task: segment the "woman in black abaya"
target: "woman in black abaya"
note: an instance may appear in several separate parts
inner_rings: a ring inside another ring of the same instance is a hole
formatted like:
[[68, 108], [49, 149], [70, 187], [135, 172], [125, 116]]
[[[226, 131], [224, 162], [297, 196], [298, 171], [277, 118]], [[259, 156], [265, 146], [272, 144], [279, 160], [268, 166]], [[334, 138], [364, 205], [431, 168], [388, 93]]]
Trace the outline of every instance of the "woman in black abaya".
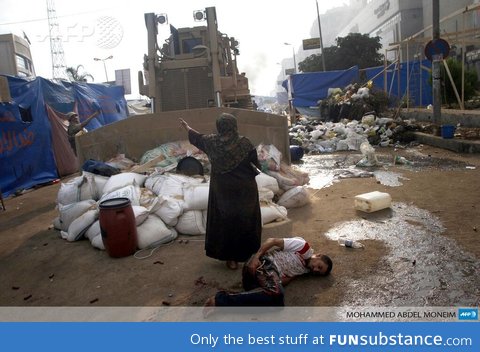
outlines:
[[206, 153], [211, 163], [211, 173], [208, 204], [205, 248], [207, 256], [224, 261], [230, 269], [238, 268], [238, 262], [244, 262], [260, 248], [262, 226], [257, 184], [255, 178], [259, 165], [256, 150], [248, 138], [238, 135], [236, 116], [223, 112], [216, 120], [217, 134], [204, 135], [194, 130], [182, 118], [179, 123], [188, 133], [189, 141], [198, 148]]

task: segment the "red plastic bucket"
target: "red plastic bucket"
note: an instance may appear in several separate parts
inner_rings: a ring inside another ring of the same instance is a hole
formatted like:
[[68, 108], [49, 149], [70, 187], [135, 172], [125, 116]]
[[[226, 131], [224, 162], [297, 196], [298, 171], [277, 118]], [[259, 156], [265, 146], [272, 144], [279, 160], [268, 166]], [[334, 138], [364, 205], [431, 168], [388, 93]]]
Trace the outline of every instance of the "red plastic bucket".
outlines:
[[131, 255], [136, 251], [137, 245], [137, 232], [134, 215], [129, 198], [115, 198], [101, 202], [99, 206], [100, 210], [99, 215], [100, 226], [102, 239], [108, 254], [112, 257], [123, 257]]

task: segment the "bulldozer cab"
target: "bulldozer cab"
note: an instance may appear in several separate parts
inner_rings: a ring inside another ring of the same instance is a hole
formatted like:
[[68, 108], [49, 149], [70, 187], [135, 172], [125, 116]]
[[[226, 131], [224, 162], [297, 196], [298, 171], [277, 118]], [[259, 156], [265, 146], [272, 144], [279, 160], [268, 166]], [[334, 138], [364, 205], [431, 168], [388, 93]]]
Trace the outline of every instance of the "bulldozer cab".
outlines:
[[158, 45], [157, 40], [159, 17], [153, 13], [145, 14], [148, 37], [148, 52], [144, 57], [144, 72], [139, 72], [139, 85], [141, 94], [149, 96], [153, 103], [153, 111], [168, 111], [212, 107], [234, 107], [252, 109], [253, 107], [246, 74], [239, 74], [237, 65], [238, 43], [236, 39], [218, 31], [215, 7], [208, 7], [201, 15], [206, 19], [207, 25], [183, 28], [176, 28], [170, 24], [170, 35], [162, 46]]

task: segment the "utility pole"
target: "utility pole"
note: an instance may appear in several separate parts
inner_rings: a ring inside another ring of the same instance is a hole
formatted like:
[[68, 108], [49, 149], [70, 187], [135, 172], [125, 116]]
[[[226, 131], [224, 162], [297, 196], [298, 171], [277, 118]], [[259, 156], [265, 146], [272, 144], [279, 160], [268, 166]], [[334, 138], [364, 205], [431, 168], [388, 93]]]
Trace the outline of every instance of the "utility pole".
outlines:
[[[432, 55], [432, 74], [433, 92], [432, 90], [433, 98], [433, 123], [438, 125], [441, 120], [441, 76], [440, 71], [441, 63], [443, 59], [443, 54], [437, 55]], [[433, 0], [432, 2], [433, 18], [432, 16], [433, 22], [432, 26], [433, 36], [433, 43], [440, 38], [439, 8], [439, 0]]]
[[324, 53], [323, 44], [321, 27], [320, 16], [319, 11], [318, 0], [316, 0], [317, 16], [319, 31], [319, 39], [321, 51], [322, 67], [324, 72], [326, 71]]

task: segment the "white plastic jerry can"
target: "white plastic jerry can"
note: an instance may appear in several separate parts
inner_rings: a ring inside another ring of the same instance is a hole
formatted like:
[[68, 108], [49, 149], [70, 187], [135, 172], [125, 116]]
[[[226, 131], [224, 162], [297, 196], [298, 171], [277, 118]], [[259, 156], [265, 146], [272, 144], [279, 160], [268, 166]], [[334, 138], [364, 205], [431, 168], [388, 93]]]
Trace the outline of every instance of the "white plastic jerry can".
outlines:
[[369, 213], [373, 212], [390, 207], [392, 199], [390, 194], [382, 192], [376, 191], [366, 193], [359, 195], [355, 196], [354, 201], [354, 206], [356, 210], [358, 210]]

